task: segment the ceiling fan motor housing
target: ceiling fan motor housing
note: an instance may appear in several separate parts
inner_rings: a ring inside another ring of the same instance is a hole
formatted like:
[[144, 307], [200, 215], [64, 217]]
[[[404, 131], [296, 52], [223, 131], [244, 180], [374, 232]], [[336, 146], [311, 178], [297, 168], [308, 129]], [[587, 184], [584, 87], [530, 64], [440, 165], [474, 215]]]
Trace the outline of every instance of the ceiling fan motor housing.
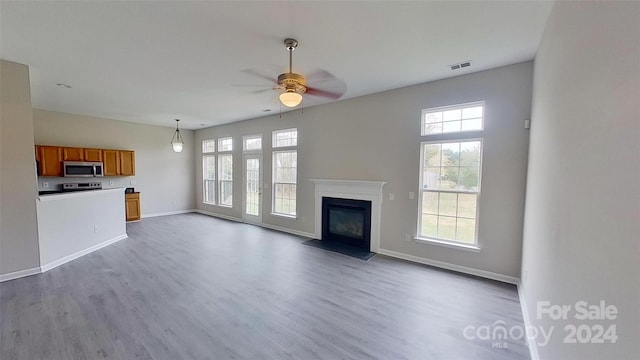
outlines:
[[283, 73], [278, 76], [278, 82], [279, 86], [283, 90], [287, 92], [291, 92], [293, 91], [301, 94], [306, 91], [306, 83], [305, 78], [301, 75], [294, 73]]

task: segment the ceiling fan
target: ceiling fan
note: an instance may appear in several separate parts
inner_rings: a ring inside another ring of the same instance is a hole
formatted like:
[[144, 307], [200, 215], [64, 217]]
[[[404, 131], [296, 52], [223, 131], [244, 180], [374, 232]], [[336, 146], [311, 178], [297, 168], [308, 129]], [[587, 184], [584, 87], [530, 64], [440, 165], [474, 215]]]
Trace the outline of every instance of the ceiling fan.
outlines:
[[328, 72], [323, 70], [318, 71], [307, 78], [311, 79], [315, 79], [319, 82], [323, 82], [327, 80], [333, 80], [338, 83], [337, 90], [333, 91], [323, 90], [317, 87], [308, 86], [305, 76], [292, 72], [292, 54], [298, 45], [297, 39], [288, 38], [284, 40], [284, 44], [289, 53], [289, 72], [281, 74], [275, 79], [250, 70], [247, 72], [269, 80], [277, 85], [272, 89], [280, 92], [279, 99], [284, 106], [293, 108], [297, 106], [302, 102], [303, 94], [329, 98], [334, 100], [339, 98], [347, 91], [343, 81], [336, 78]]

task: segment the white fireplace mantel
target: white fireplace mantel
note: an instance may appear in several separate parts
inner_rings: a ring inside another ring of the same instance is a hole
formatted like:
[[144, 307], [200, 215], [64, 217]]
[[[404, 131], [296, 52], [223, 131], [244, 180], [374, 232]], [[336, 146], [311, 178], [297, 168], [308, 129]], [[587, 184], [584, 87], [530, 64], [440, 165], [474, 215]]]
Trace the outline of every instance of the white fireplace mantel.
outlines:
[[378, 253], [380, 246], [381, 204], [383, 199], [382, 188], [385, 182], [378, 181], [345, 180], [323, 179], [310, 179], [315, 185], [315, 237], [321, 240], [322, 232], [322, 197], [328, 197], [371, 201], [371, 232], [370, 251]]

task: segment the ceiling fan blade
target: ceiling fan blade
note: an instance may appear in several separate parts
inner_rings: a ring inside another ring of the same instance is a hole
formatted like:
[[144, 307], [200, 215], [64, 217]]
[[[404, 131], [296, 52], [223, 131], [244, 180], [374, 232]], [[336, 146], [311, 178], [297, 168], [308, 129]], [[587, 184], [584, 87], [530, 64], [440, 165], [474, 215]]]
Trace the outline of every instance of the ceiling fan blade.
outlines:
[[305, 94], [306, 94], [323, 97], [334, 99], [339, 99], [345, 92], [345, 90], [333, 92], [331, 91], [323, 90], [310, 87], [307, 87]]
[[334, 75], [327, 71], [323, 69], [316, 69], [316, 70], [309, 74], [306, 78], [308, 82], [314, 83], [336, 78]]
[[256, 94], [262, 93], [270, 91], [273, 91], [273, 88], [267, 88], [269, 89], [264, 89], [252, 91], [251, 93]]
[[256, 76], [258, 77], [277, 84], [277, 80], [276, 79], [266, 75], [260, 73], [252, 69], [246, 69], [242, 71], [244, 72], [251, 75]]

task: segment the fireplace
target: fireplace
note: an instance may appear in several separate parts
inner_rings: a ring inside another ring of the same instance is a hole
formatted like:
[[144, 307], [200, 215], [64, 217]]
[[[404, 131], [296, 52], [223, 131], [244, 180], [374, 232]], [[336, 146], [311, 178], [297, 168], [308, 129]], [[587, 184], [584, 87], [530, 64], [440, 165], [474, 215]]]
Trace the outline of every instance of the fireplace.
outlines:
[[382, 195], [382, 188], [385, 182], [379, 181], [356, 180], [320, 179], [311, 179], [315, 186], [315, 224], [314, 239], [308, 241], [304, 244], [356, 257], [367, 261], [378, 252], [380, 245], [380, 227]]
[[364, 249], [369, 251], [371, 239], [371, 201], [328, 197], [322, 197], [322, 241], [338, 242]]

